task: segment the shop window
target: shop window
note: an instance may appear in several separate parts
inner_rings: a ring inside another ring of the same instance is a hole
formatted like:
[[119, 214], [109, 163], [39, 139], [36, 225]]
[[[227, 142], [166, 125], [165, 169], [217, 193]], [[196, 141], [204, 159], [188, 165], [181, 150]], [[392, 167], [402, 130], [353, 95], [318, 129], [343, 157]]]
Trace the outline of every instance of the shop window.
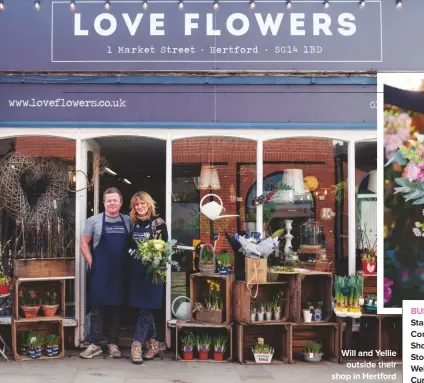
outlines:
[[[280, 247], [269, 261], [278, 264], [294, 262], [310, 268], [332, 271], [347, 265], [348, 244], [347, 239], [348, 226], [347, 183], [347, 144], [341, 141], [317, 138], [290, 138], [264, 142], [263, 155], [263, 195], [256, 199], [256, 204], [262, 205], [263, 213], [263, 231], [267, 236], [279, 229], [285, 229], [280, 239]], [[256, 187], [251, 190], [250, 198], [254, 198]]]

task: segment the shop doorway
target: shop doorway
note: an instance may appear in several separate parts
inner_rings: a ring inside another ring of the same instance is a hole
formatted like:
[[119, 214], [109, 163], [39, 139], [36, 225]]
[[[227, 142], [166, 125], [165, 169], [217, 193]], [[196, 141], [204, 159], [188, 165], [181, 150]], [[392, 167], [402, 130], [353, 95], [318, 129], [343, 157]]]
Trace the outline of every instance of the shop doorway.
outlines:
[[[116, 187], [121, 191], [123, 198], [122, 214], [128, 215], [130, 211], [130, 200], [134, 193], [141, 190], [149, 193], [157, 203], [157, 212], [161, 217], [165, 218], [166, 195], [165, 191], [166, 175], [166, 141], [144, 137], [130, 136], [99, 137], [90, 141], [87, 154], [87, 163], [88, 179], [92, 179], [93, 174], [98, 181], [87, 193], [86, 215], [89, 217], [95, 214], [104, 212], [102, 194], [107, 188]], [[138, 310], [129, 308], [126, 304], [122, 312], [120, 339], [121, 346], [128, 347], [132, 342]], [[164, 289], [162, 309], [154, 311], [158, 338], [159, 342], [165, 342], [166, 306]], [[88, 297], [86, 295], [86, 331], [89, 327], [89, 314], [91, 309]], [[87, 284], [89, 278], [87, 274]]]

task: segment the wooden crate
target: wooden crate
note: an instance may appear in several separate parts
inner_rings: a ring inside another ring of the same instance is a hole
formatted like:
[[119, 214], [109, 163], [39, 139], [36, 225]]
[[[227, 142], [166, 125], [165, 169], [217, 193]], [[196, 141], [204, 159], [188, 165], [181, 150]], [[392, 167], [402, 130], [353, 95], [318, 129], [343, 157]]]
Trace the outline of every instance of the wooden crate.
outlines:
[[250, 285], [251, 291], [249, 291], [247, 282], [243, 281], [236, 281], [234, 285], [233, 302], [233, 316], [236, 321], [246, 323], [262, 323], [260, 322], [251, 322], [251, 295], [255, 296], [257, 289], [257, 299], [261, 301], [266, 301], [271, 299], [280, 292], [284, 292], [285, 299], [281, 313], [281, 320], [278, 321], [274, 320], [263, 322], [274, 323], [287, 322], [290, 317], [290, 291], [288, 282], [269, 282]]
[[383, 314], [379, 315], [380, 319], [380, 323], [381, 343], [379, 349], [385, 351], [392, 351], [396, 352], [396, 355], [390, 356], [383, 356], [378, 359], [386, 362], [391, 361], [398, 363], [402, 362], [402, 315], [389, 315]]
[[312, 325], [308, 323], [304, 324], [292, 324], [291, 357], [293, 363], [304, 363], [310, 365], [312, 364], [305, 361], [302, 354], [303, 344], [310, 342], [322, 342], [324, 355], [321, 364], [335, 363], [339, 363], [339, 359], [340, 341], [339, 337], [340, 325], [339, 323], [326, 322], [322, 322], [318, 324]]
[[234, 274], [224, 275], [214, 274], [210, 276], [206, 276], [199, 273], [195, 273], [190, 276], [190, 304], [191, 322], [203, 323], [201, 321], [197, 320], [196, 315], [193, 311], [194, 305], [197, 302], [204, 303], [204, 294], [208, 292], [207, 280], [212, 280], [220, 284], [221, 298], [223, 302], [224, 306], [222, 318], [223, 322], [222, 323], [227, 325], [231, 323], [232, 319], [232, 293], [234, 278]]
[[34, 360], [26, 355], [22, 355], [19, 348], [20, 344], [20, 333], [34, 331], [41, 333], [45, 336], [52, 333], [59, 335], [60, 339], [60, 352], [58, 356], [52, 357], [47, 357], [44, 352], [40, 359], [52, 359], [63, 358], [65, 354], [64, 343], [64, 328], [62, 319], [55, 319], [45, 318], [49, 320], [40, 321], [26, 319], [24, 320], [16, 320], [12, 317], [12, 349], [14, 360]]
[[379, 359], [375, 351], [380, 349], [381, 342], [380, 323], [380, 317], [376, 314], [363, 314], [360, 319], [360, 325], [359, 332], [353, 332], [353, 319], [349, 317], [343, 318], [337, 317], [337, 321], [341, 324], [340, 331], [340, 361], [341, 363], [353, 361], [378, 361]]
[[242, 364], [256, 364], [252, 350], [252, 349], [257, 342], [258, 338], [264, 338], [264, 343], [269, 345], [274, 348], [274, 355], [271, 364], [291, 363], [291, 333], [292, 325], [288, 323], [282, 324], [273, 324], [269, 323], [260, 325], [249, 325], [245, 323], [236, 323], [236, 344], [238, 361]]
[[362, 272], [358, 272], [358, 276], [362, 277], [362, 284], [363, 298], [367, 295], [377, 295], [377, 274], [373, 274], [371, 275], [365, 274]]
[[75, 277], [75, 258], [50, 258], [48, 259], [15, 259], [13, 262], [13, 274], [15, 278], [50, 278], [54, 277], [59, 278], [66, 278]]
[[[176, 352], [176, 361], [193, 362], [204, 362], [215, 363], [232, 362], [233, 358], [233, 334], [231, 325], [211, 325], [189, 322], [177, 321], [175, 334], [176, 334], [175, 342]], [[209, 354], [209, 360], [199, 360], [197, 349], [194, 352], [194, 356], [193, 360], [184, 360], [182, 351], [181, 336], [186, 332], [191, 332], [195, 334], [207, 334], [211, 336], [222, 335], [228, 335], [228, 347], [224, 354], [224, 361], [215, 361], [213, 358], [213, 349], [212, 345]]]
[[[59, 301], [59, 307], [55, 317], [53, 318], [65, 318], [66, 311], [65, 288], [65, 280], [33, 281], [24, 281], [14, 278], [12, 283], [13, 305], [12, 303], [13, 317], [17, 320], [25, 320], [24, 314], [20, 308], [19, 301], [19, 289], [34, 289], [39, 296], [48, 291], [56, 291]], [[40, 309], [37, 315], [37, 318], [45, 318], [42, 310], [40, 305]]]

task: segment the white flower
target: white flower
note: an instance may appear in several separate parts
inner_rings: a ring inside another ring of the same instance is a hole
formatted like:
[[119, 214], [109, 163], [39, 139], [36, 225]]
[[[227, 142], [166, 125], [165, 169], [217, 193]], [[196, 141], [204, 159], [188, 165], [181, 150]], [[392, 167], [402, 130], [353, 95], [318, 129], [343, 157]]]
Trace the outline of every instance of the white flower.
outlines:
[[421, 224], [420, 222], [415, 222], [415, 226], [416, 228], [420, 228]]
[[416, 235], [414, 236], [421, 237], [422, 235], [421, 231], [417, 228], [413, 228], [413, 233]]

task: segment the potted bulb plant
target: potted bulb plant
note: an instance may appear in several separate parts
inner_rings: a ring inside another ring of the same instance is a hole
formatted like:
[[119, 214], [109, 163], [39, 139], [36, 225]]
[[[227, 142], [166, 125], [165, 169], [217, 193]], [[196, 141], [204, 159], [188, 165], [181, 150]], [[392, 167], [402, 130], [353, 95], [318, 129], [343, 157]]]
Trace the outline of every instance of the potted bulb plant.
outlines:
[[208, 360], [209, 358], [209, 352], [212, 341], [212, 338], [208, 335], [204, 335], [200, 334], [197, 338], [197, 350], [199, 355], [199, 359], [202, 360]]
[[265, 317], [267, 321], [273, 320], [272, 319], [272, 313], [273, 303], [272, 301], [268, 301], [266, 302], [265, 303]]
[[183, 359], [186, 360], [193, 360], [193, 351], [196, 344], [196, 337], [192, 332], [184, 334], [181, 338], [181, 341], [183, 353]]
[[268, 345], [264, 344], [264, 339], [262, 338], [258, 338], [257, 342], [252, 350], [253, 354], [254, 354], [255, 362], [259, 364], [267, 364], [271, 363], [274, 352], [274, 349]]
[[9, 294], [10, 288], [11, 278], [3, 272], [0, 272], [0, 295], [4, 295]]
[[310, 362], [319, 362], [322, 360], [323, 354], [321, 350], [322, 350], [322, 346], [320, 343], [314, 342], [310, 342], [312, 343], [307, 343], [303, 344], [302, 349], [303, 347], [303, 353], [305, 361]]
[[228, 342], [225, 336], [220, 335], [215, 337], [213, 341], [214, 353], [214, 360], [219, 361], [223, 361], [223, 357], [227, 347], [227, 342]]
[[360, 300], [362, 293], [362, 278], [358, 276], [355, 276], [350, 278], [349, 304], [348, 311], [350, 312], [350, 316], [360, 316], [361, 313]]
[[374, 249], [365, 249], [362, 254], [362, 265], [364, 274], [371, 275], [371, 274], [375, 274], [377, 265], [377, 261], [376, 250]]
[[59, 306], [58, 302], [58, 298], [56, 292], [52, 291], [54, 292], [47, 292], [43, 297], [42, 301], [43, 303], [41, 307], [45, 317], [51, 317], [55, 316]]
[[313, 321], [317, 322], [322, 321], [323, 315], [322, 313], [323, 301], [317, 301], [314, 305], [313, 311], [312, 314], [312, 321]]
[[199, 256], [199, 270], [201, 274], [206, 275], [212, 275], [215, 273], [216, 267], [215, 261], [216, 257], [212, 245], [208, 244], [204, 244], [200, 249]]
[[250, 303], [251, 311], [251, 322], [255, 322], [257, 318], [257, 310], [256, 301], [255, 299], [251, 299]]
[[274, 313], [274, 319], [277, 320], [281, 320], [281, 311], [284, 300], [284, 294], [283, 292], [279, 292], [274, 298], [272, 302], [272, 306]]
[[31, 333], [28, 337], [28, 356], [33, 359], [37, 359], [41, 357], [42, 351], [43, 340], [40, 334], [35, 333]]
[[46, 341], [46, 353], [48, 357], [53, 357], [58, 356], [60, 351], [59, 348], [60, 339], [58, 335], [55, 334], [51, 334], [47, 336]]
[[264, 321], [265, 310], [265, 306], [264, 302], [262, 302], [258, 301], [258, 321]]
[[223, 252], [221, 253], [216, 254], [216, 258], [218, 265], [218, 271], [220, 275], [227, 275], [231, 274], [232, 256], [233, 255], [227, 252]]
[[303, 314], [303, 318], [305, 323], [308, 323], [312, 321], [312, 313], [311, 308], [312, 304], [310, 302], [306, 302], [305, 306], [304, 304], [304, 309], [302, 310]]
[[224, 304], [221, 298], [221, 289], [219, 281], [207, 279], [207, 283], [208, 287], [208, 291], [204, 300], [205, 304], [198, 302], [194, 303], [193, 313], [195, 316], [195, 321], [201, 323], [221, 324], [223, 320], [223, 308]]
[[40, 299], [35, 291], [35, 290], [30, 289], [25, 291], [21, 290], [19, 292], [19, 303], [22, 310], [24, 312], [25, 318], [35, 318], [40, 308]]
[[29, 333], [27, 332], [22, 332], [20, 335], [20, 354], [23, 355], [27, 355], [28, 351], [28, 337]]

